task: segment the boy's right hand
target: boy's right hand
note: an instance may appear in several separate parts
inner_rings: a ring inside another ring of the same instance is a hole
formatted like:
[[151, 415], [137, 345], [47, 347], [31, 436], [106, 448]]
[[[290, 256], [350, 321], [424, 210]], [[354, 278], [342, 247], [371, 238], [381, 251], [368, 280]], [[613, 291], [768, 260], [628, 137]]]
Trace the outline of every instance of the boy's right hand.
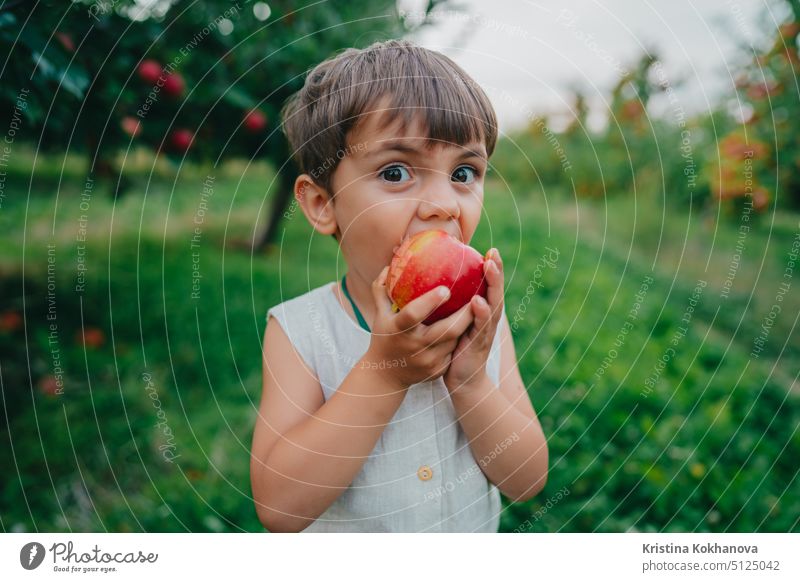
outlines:
[[[450, 291], [445, 287], [437, 287], [408, 303], [397, 314], [392, 311], [392, 303], [386, 288], [388, 265], [371, 284], [376, 310], [370, 345], [363, 359], [371, 368], [380, 369], [405, 388], [413, 384], [438, 378], [446, 372], [459, 339], [473, 321], [474, 316], [469, 303], [451, 315], [430, 325], [426, 325], [421, 322], [435, 309], [447, 299], [449, 295], [439, 295], [440, 290]], [[384, 362], [386, 366], [379, 366], [380, 362]]]

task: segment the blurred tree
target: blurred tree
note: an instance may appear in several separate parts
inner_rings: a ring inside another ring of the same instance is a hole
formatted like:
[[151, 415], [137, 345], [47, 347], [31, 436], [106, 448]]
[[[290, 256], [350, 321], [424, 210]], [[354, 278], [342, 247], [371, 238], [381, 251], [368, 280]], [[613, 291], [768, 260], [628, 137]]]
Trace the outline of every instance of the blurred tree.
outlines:
[[430, 13], [448, 0], [429, 0], [420, 14], [401, 15], [394, 0], [373, 0], [359, 3], [331, 0], [298, 7], [288, 0], [247, 2], [243, 0], [73, 0], [65, 3], [52, 0], [12, 0], [0, 4], [0, 49], [7, 55], [0, 73], [0, 113], [10, 120], [19, 118], [25, 130], [18, 135], [43, 150], [87, 152], [90, 174], [116, 180], [116, 195], [125, 191], [124, 175], [112, 165], [116, 153], [141, 143], [178, 162], [186, 158], [216, 163], [231, 156], [268, 158], [280, 174], [266, 228], [253, 245], [261, 248], [274, 239], [281, 215], [291, 199], [294, 168], [288, 146], [279, 128], [279, 111], [286, 98], [302, 86], [305, 72], [338, 50], [401, 36], [431, 22]]
[[580, 134], [588, 131], [587, 124], [588, 107], [585, 96], [580, 88], [573, 89], [574, 99], [572, 109], [573, 118], [569, 123], [565, 131], [566, 135]]
[[645, 51], [640, 58], [635, 67], [623, 74], [612, 90], [611, 101], [612, 114], [617, 123], [625, 129], [631, 128], [638, 136], [646, 132], [647, 124], [647, 106], [653, 93], [662, 90], [663, 86], [654, 80], [651, 71], [658, 59], [653, 51]]
[[[800, 43], [800, 0], [785, 0], [789, 7], [789, 18], [772, 32], [772, 40], [767, 49], [756, 53], [748, 64], [736, 77], [736, 86], [739, 92], [739, 107], [742, 114], [739, 125], [720, 141], [719, 146], [722, 170], [730, 173], [738, 161], [739, 169], [736, 178], [719, 190], [719, 195], [725, 194], [728, 198], [741, 199], [751, 195], [754, 210], [766, 210], [772, 198], [770, 192], [784, 196], [790, 206], [800, 208], [800, 87], [797, 82], [800, 71]], [[746, 185], [740, 174], [744, 160], [749, 160], [748, 167], [752, 166], [752, 183]]]

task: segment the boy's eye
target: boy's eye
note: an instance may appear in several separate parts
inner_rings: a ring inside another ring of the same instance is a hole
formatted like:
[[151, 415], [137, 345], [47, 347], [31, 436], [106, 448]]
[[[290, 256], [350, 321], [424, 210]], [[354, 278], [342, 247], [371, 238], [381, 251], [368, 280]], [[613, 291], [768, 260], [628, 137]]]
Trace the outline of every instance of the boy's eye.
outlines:
[[399, 165], [393, 165], [384, 169], [379, 172], [379, 176], [383, 178], [386, 182], [398, 183], [412, 179], [411, 178], [410, 173], [406, 167]]
[[459, 166], [453, 173], [451, 177], [451, 181], [467, 184], [474, 182], [477, 174], [477, 171], [473, 168], [469, 166]]

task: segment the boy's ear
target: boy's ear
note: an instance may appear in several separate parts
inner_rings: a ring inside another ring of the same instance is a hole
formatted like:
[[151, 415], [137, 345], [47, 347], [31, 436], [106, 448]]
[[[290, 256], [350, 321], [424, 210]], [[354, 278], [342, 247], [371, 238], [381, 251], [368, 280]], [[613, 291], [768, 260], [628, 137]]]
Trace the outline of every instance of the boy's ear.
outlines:
[[333, 204], [327, 191], [322, 187], [314, 182], [308, 174], [301, 174], [296, 179], [294, 185], [294, 196], [311, 225], [320, 233], [326, 235], [334, 235], [339, 230], [335, 218]]

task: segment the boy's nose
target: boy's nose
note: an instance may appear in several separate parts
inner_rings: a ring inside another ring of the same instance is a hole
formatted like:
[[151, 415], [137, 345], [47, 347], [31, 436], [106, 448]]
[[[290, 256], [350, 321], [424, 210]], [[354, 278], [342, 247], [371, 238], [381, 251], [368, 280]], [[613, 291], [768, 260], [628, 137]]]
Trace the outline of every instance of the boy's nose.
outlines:
[[460, 207], [457, 196], [452, 192], [452, 188], [449, 184], [445, 185], [439, 183], [431, 185], [420, 197], [420, 203], [418, 209], [418, 214], [421, 219], [426, 220], [433, 220], [437, 219], [441, 220], [458, 219], [460, 216]]

